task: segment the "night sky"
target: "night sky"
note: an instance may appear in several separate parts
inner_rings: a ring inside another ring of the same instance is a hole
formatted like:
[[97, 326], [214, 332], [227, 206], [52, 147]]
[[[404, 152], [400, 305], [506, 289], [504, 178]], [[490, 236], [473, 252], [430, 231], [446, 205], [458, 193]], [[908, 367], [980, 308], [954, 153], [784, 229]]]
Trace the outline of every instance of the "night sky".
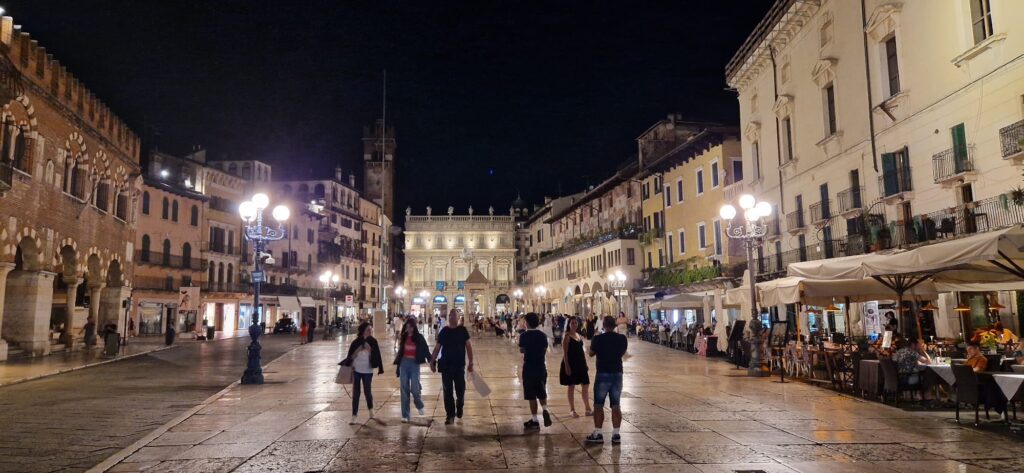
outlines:
[[635, 152], [635, 137], [672, 111], [686, 118], [735, 122], [738, 116], [735, 94], [725, 90], [723, 67], [765, 12], [772, 0], [664, 1], [653, 2], [485, 1], [433, 2], [257, 0], [0, 0], [0, 6], [151, 144], [164, 151], [183, 152], [198, 144], [208, 148], [210, 157], [254, 158], [271, 162], [277, 175], [330, 174], [337, 163], [362, 179], [362, 128], [381, 115], [382, 70], [388, 69], [388, 123], [397, 127], [398, 215], [410, 204], [419, 213], [425, 206], [485, 209], [490, 204], [503, 214], [518, 192], [529, 202], [581, 190], [604, 179]]

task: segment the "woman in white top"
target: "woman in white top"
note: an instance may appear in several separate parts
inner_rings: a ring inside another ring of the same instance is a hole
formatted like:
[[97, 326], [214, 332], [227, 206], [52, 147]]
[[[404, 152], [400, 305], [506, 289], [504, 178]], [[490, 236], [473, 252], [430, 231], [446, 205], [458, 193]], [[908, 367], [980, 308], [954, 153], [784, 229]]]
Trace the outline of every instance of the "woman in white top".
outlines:
[[338, 364], [353, 367], [352, 418], [349, 424], [356, 424], [358, 410], [361, 384], [364, 393], [370, 418], [373, 418], [373, 401], [371, 391], [371, 386], [374, 368], [378, 370], [378, 374], [383, 374], [383, 365], [378, 343], [372, 335], [372, 325], [366, 321], [359, 325], [356, 338], [350, 346], [347, 358]]

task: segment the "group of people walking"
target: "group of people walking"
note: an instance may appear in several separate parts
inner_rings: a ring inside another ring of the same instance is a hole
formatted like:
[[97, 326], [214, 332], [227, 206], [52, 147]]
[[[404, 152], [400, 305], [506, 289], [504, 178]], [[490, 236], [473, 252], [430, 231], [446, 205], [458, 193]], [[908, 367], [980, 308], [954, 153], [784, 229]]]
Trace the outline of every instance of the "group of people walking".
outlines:
[[[437, 342], [431, 351], [424, 336], [420, 333], [415, 317], [396, 318], [396, 347], [394, 364], [400, 387], [402, 423], [410, 423], [412, 406], [422, 416], [426, 415], [421, 393], [420, 375], [422, 365], [427, 364], [432, 372], [441, 372], [446, 424], [451, 424], [463, 417], [467, 373], [473, 374], [474, 355], [469, 333], [456, 310], [450, 310], [446, 323], [437, 333]], [[620, 443], [621, 417], [620, 401], [623, 377], [623, 361], [628, 344], [626, 335], [616, 332], [618, 319], [608, 316], [600, 320], [604, 331], [593, 336], [588, 349], [581, 333], [582, 320], [578, 317], [568, 317], [566, 335], [561, 346], [562, 358], [559, 368], [559, 384], [566, 386], [571, 417], [578, 417], [575, 401], [576, 386], [580, 388], [586, 416], [593, 416], [595, 429], [585, 440], [590, 443], [603, 443], [604, 407], [607, 401], [612, 412], [612, 443]], [[518, 338], [519, 351], [523, 355], [521, 377], [524, 398], [529, 402], [531, 417], [523, 423], [526, 431], [552, 426], [552, 416], [547, 405], [547, 352], [550, 346], [548, 334], [541, 330], [541, 315], [529, 312], [521, 318], [523, 326]], [[373, 373], [384, 374], [383, 362], [378, 341], [372, 335], [373, 328], [368, 322], [359, 326], [345, 359], [338, 364], [353, 367], [352, 424], [356, 423], [360, 401], [360, 389], [373, 419], [373, 400], [371, 390]], [[595, 358], [593, 409], [588, 392], [591, 381], [588, 357]]]

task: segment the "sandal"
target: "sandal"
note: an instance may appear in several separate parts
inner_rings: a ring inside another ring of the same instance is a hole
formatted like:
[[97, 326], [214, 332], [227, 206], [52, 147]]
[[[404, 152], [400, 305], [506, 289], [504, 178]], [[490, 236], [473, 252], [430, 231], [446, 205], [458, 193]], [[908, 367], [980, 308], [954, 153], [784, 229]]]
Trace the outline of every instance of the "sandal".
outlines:
[[593, 416], [593, 412], [592, 410], [588, 410], [585, 412], [585, 416], [589, 416], [587, 417]]
[[570, 412], [571, 417], [574, 418], [578, 418], [580, 417], [578, 413], [577, 414], [574, 410]]

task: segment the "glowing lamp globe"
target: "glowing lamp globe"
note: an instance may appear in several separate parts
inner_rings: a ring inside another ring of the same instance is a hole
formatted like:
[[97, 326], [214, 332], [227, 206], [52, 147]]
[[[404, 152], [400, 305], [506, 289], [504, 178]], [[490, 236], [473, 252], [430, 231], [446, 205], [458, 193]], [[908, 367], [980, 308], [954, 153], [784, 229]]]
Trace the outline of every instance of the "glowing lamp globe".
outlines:
[[290, 211], [287, 206], [282, 205], [278, 205], [273, 209], [272, 214], [274, 219], [280, 222], [286, 221], [290, 215]]
[[765, 202], [758, 202], [755, 207], [761, 217], [767, 217], [771, 215], [772, 211], [772, 207], [769, 203]]
[[742, 209], [750, 209], [755, 206], [756, 200], [751, 194], [745, 194], [739, 197], [739, 204]]
[[247, 222], [251, 221], [255, 218], [257, 211], [255, 206], [251, 201], [242, 202], [239, 206], [239, 213], [242, 220]]
[[727, 204], [720, 209], [720, 216], [725, 220], [731, 220], [735, 217], [737, 212], [736, 208], [731, 205]]
[[269, 198], [266, 194], [262, 193], [258, 193], [252, 196], [252, 201], [255, 205], [257, 209], [265, 209], [269, 204]]

